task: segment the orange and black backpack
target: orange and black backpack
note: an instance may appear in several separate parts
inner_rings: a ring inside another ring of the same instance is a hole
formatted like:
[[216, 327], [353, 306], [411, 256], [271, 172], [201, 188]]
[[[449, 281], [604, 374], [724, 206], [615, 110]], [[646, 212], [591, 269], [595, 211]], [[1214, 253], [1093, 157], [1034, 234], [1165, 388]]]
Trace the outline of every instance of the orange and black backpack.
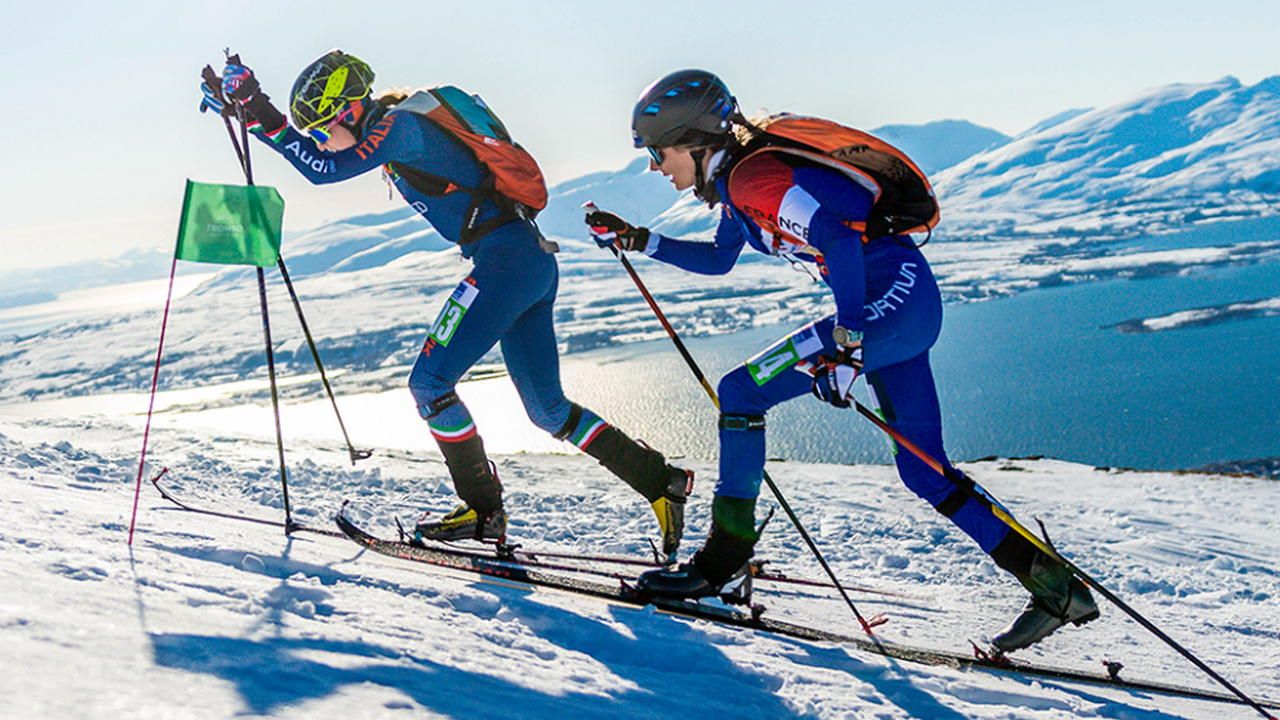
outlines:
[[[453, 86], [442, 86], [416, 92], [391, 107], [390, 112], [411, 112], [425, 117], [446, 131], [469, 150], [486, 171], [485, 179], [476, 187], [463, 187], [447, 178], [428, 173], [401, 163], [387, 163], [389, 173], [402, 177], [415, 189], [427, 196], [439, 196], [458, 191], [469, 192], [472, 196], [459, 244], [472, 242], [497, 227], [518, 218], [531, 222], [547, 204], [548, 192], [542, 172], [533, 157], [514, 141], [503, 124], [478, 95], [471, 95]], [[492, 199], [504, 212], [482, 223], [478, 222], [481, 202]]]
[[[939, 221], [939, 206], [934, 192], [924, 172], [902, 151], [868, 133], [820, 118], [780, 113], [755, 124], [763, 133], [748, 144], [735, 167], [748, 158], [761, 153], [776, 152], [805, 159], [838, 170], [875, 194], [872, 213], [863, 228], [860, 223], [846, 222], [850, 226], [864, 234], [864, 242], [888, 235], [905, 235], [932, 231]], [[763, 228], [768, 232], [779, 233], [780, 228]]]

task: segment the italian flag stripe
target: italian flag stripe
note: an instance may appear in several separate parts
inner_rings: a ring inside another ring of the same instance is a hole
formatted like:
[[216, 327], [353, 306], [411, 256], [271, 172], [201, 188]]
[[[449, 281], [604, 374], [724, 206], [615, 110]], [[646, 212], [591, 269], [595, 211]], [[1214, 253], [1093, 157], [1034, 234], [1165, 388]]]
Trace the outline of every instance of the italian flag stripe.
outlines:
[[585, 449], [608, 424], [600, 418], [596, 418], [594, 422], [578, 433], [572, 438], [572, 442], [580, 449]]
[[429, 425], [431, 432], [436, 439], [443, 442], [460, 442], [468, 439], [476, 435], [476, 429], [474, 424], [469, 418], [466, 422], [459, 426], [452, 428], [443, 428]]

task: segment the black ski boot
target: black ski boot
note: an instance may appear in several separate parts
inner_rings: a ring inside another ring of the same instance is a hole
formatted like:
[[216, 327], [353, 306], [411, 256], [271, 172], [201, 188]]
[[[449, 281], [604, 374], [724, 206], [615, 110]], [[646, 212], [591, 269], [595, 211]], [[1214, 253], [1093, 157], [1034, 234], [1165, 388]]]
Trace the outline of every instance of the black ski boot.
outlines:
[[666, 568], [647, 571], [638, 578], [635, 588], [642, 597], [658, 597], [680, 599], [696, 599], [717, 596], [727, 604], [738, 605], [748, 605], [751, 599], [752, 581], [749, 565], [745, 563], [728, 578], [714, 583], [706, 577], [695, 562], [681, 564], [675, 568]]
[[[667, 464], [664, 456], [641, 442], [634, 440], [615, 427], [606, 423], [583, 451], [644, 496], [651, 506], [658, 520], [662, 538], [662, 551], [667, 563], [674, 563], [683, 533], [685, 502], [693, 487], [693, 473]], [[568, 439], [583, 418], [583, 407], [571, 403], [570, 415], [565, 424], [554, 436], [560, 439]]]
[[1029, 572], [1017, 578], [1032, 592], [1032, 597], [1018, 617], [992, 639], [992, 645], [1003, 654], [1032, 646], [1068, 623], [1079, 626], [1098, 618], [1100, 614], [1098, 607], [1089, 590], [1064, 564], [1038, 551], [1031, 561]]
[[480, 436], [476, 435], [461, 442], [438, 442], [457, 494], [463, 503], [438, 521], [432, 521], [425, 515], [416, 523], [415, 536], [419, 539], [450, 540], [463, 539], [504, 539], [507, 525], [507, 516], [503, 508], [502, 492], [503, 488], [495, 465], [488, 459]]
[[753, 522], [755, 500], [717, 496], [713, 503], [713, 518], [712, 529], [704, 547], [696, 553], [691, 562], [682, 564], [678, 567], [648, 571], [639, 577], [636, 588], [639, 593], [645, 596], [685, 599], [719, 596], [727, 603], [745, 605], [750, 603], [752, 584], [749, 562], [759, 535]]
[[415, 538], [420, 540], [505, 539], [507, 524], [507, 515], [502, 508], [482, 519], [476, 511], [464, 503], [459, 505], [441, 519], [433, 521], [425, 513], [418, 521], [415, 527]]

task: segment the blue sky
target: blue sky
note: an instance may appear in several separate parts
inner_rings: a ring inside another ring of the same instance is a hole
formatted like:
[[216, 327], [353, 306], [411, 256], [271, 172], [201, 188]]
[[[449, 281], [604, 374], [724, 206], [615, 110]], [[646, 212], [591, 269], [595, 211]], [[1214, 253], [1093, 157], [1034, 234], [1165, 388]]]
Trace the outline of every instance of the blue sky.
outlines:
[[[636, 156], [629, 144], [629, 111], [640, 88], [666, 71], [695, 65], [718, 72], [749, 111], [786, 109], [827, 116], [861, 127], [962, 118], [1012, 134], [1064, 109], [1113, 103], [1149, 87], [1176, 82], [1203, 82], [1234, 74], [1247, 84], [1280, 72], [1275, 35], [1280, 26], [1280, 3], [1272, 1], [1058, 2], [825, 2], [506, 2], [455, 4], [424, 2], [257, 2], [24, 3], [0, 15], [0, 56], [5, 62], [4, 94], [12, 103], [0, 117], [8, 152], [0, 176], [5, 212], [0, 214], [0, 271], [117, 255], [130, 248], [168, 248], [172, 243], [184, 179], [234, 183], [239, 175], [219, 121], [197, 113], [199, 68], [220, 59], [223, 46], [240, 52], [281, 106], [297, 71], [330, 47], [342, 47], [374, 65], [379, 87], [453, 83], [484, 96], [555, 183], [593, 170], [617, 168]], [[379, 179], [370, 175], [339, 186], [311, 188], [274, 156], [256, 155], [257, 180], [280, 188], [287, 200], [286, 227], [296, 230], [352, 214], [396, 208]]]

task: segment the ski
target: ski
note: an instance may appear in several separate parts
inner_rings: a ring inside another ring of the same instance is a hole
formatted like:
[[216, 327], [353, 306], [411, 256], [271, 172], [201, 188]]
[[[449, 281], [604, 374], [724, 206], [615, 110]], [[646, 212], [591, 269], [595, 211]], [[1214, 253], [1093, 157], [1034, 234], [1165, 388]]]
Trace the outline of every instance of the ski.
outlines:
[[161, 471], [151, 478], [151, 482], [163, 499], [169, 502], [181, 511], [281, 528], [285, 530], [287, 535], [302, 532], [340, 538], [346, 537], [341, 532], [325, 528], [319, 528], [300, 524], [295, 522], [288, 526], [282, 521], [260, 518], [238, 513], [225, 512], [193, 506], [178, 498], [160, 483], [161, 478], [170, 472], [169, 467], [162, 467]]
[[[363, 547], [383, 555], [430, 565], [473, 573], [492, 578], [516, 582], [531, 586], [573, 593], [640, 607], [650, 604], [638, 598], [623, 579], [614, 585], [544, 572], [543, 568], [527, 565], [515, 559], [504, 559], [492, 554], [441, 547], [431, 547], [421, 543], [383, 539], [367, 533], [339, 511], [335, 518], [341, 533]], [[686, 601], [662, 599], [654, 604], [661, 609], [690, 616], [716, 618], [726, 622], [750, 620], [750, 616], [738, 610]], [[756, 608], [751, 611], [755, 616], [762, 612], [763, 608]]]
[[[664, 567], [663, 563], [651, 560], [624, 556], [600, 555], [579, 555], [571, 553], [535, 550], [525, 551], [517, 550], [514, 556], [523, 560], [536, 561], [543, 557], [575, 560], [649, 568]], [[769, 560], [753, 560], [750, 565], [753, 580], [758, 581], [818, 588], [834, 589], [834, 585], [828, 581], [790, 576], [782, 572], [764, 569]], [[922, 596], [856, 585], [845, 585], [846, 590], [867, 594], [918, 600], [928, 599]]]
[[[612, 577], [631, 577], [621, 574], [550, 563], [546, 559], [635, 567], [648, 569], [664, 567], [665, 563], [656, 560], [628, 556], [600, 554], [586, 554], [560, 551], [526, 550], [519, 544], [500, 543], [492, 540], [484, 540], [482, 545], [493, 548], [494, 556], [499, 558], [518, 561], [525, 565], [560, 570], [572, 570]], [[753, 560], [750, 567], [754, 581], [830, 589], [835, 587], [831, 582], [790, 576], [782, 572], [764, 569], [769, 560]], [[924, 596], [856, 585], [845, 585], [846, 590], [865, 594], [916, 600], [928, 600]], [[433, 541], [443, 546], [465, 552], [475, 552], [457, 541]], [[414, 543], [405, 531], [400, 529], [401, 542]]]
[[[624, 573], [556, 562], [548, 562], [547, 559], [596, 564], [656, 568], [664, 566], [656, 560], [622, 555], [588, 554], [549, 550], [523, 550], [519, 544], [506, 544], [491, 540], [479, 541], [485, 550], [481, 552], [460, 543], [448, 541], [433, 541], [432, 545], [443, 547], [449, 550], [485, 557], [515, 560], [527, 566], [559, 571], [577, 572], [615, 579], [628, 579], [634, 575]], [[199, 507], [186, 502], [159, 481], [171, 471], [168, 467], [162, 467], [161, 471], [150, 481], [163, 499], [182, 511], [239, 521], [284, 528], [285, 522]], [[753, 580], [765, 582], [817, 588], [834, 588], [830, 582], [789, 576], [781, 572], [763, 569], [769, 560], [752, 562]], [[913, 600], [927, 600], [924, 596], [853, 585], [845, 589], [866, 594]], [[340, 538], [347, 537], [339, 531], [294, 523], [289, 534], [301, 532]]]
[[[852, 636], [765, 617], [763, 606], [756, 605], [744, 610], [686, 600], [640, 597], [623, 581], [613, 585], [549, 573], [539, 568], [527, 566], [516, 559], [505, 559], [488, 554], [380, 538], [362, 530], [341, 511], [334, 517], [341, 533], [362, 547], [380, 554], [409, 561], [476, 574], [488, 578], [596, 598], [609, 602], [636, 607], [652, 606], [673, 615], [773, 633], [801, 640], [839, 643], [863, 651], [913, 663], [1006, 674], [1016, 677], [1032, 677], [1093, 684], [1134, 691], [1143, 691], [1201, 700], [1245, 704], [1236, 696], [1214, 691], [1150, 681], [1120, 678], [1117, 663], [1108, 663], [1106, 673], [1037, 664], [1006, 657], [995, 658], [903, 645], [873, 637]], [[1280, 708], [1280, 702], [1263, 701], [1265, 707]]]

